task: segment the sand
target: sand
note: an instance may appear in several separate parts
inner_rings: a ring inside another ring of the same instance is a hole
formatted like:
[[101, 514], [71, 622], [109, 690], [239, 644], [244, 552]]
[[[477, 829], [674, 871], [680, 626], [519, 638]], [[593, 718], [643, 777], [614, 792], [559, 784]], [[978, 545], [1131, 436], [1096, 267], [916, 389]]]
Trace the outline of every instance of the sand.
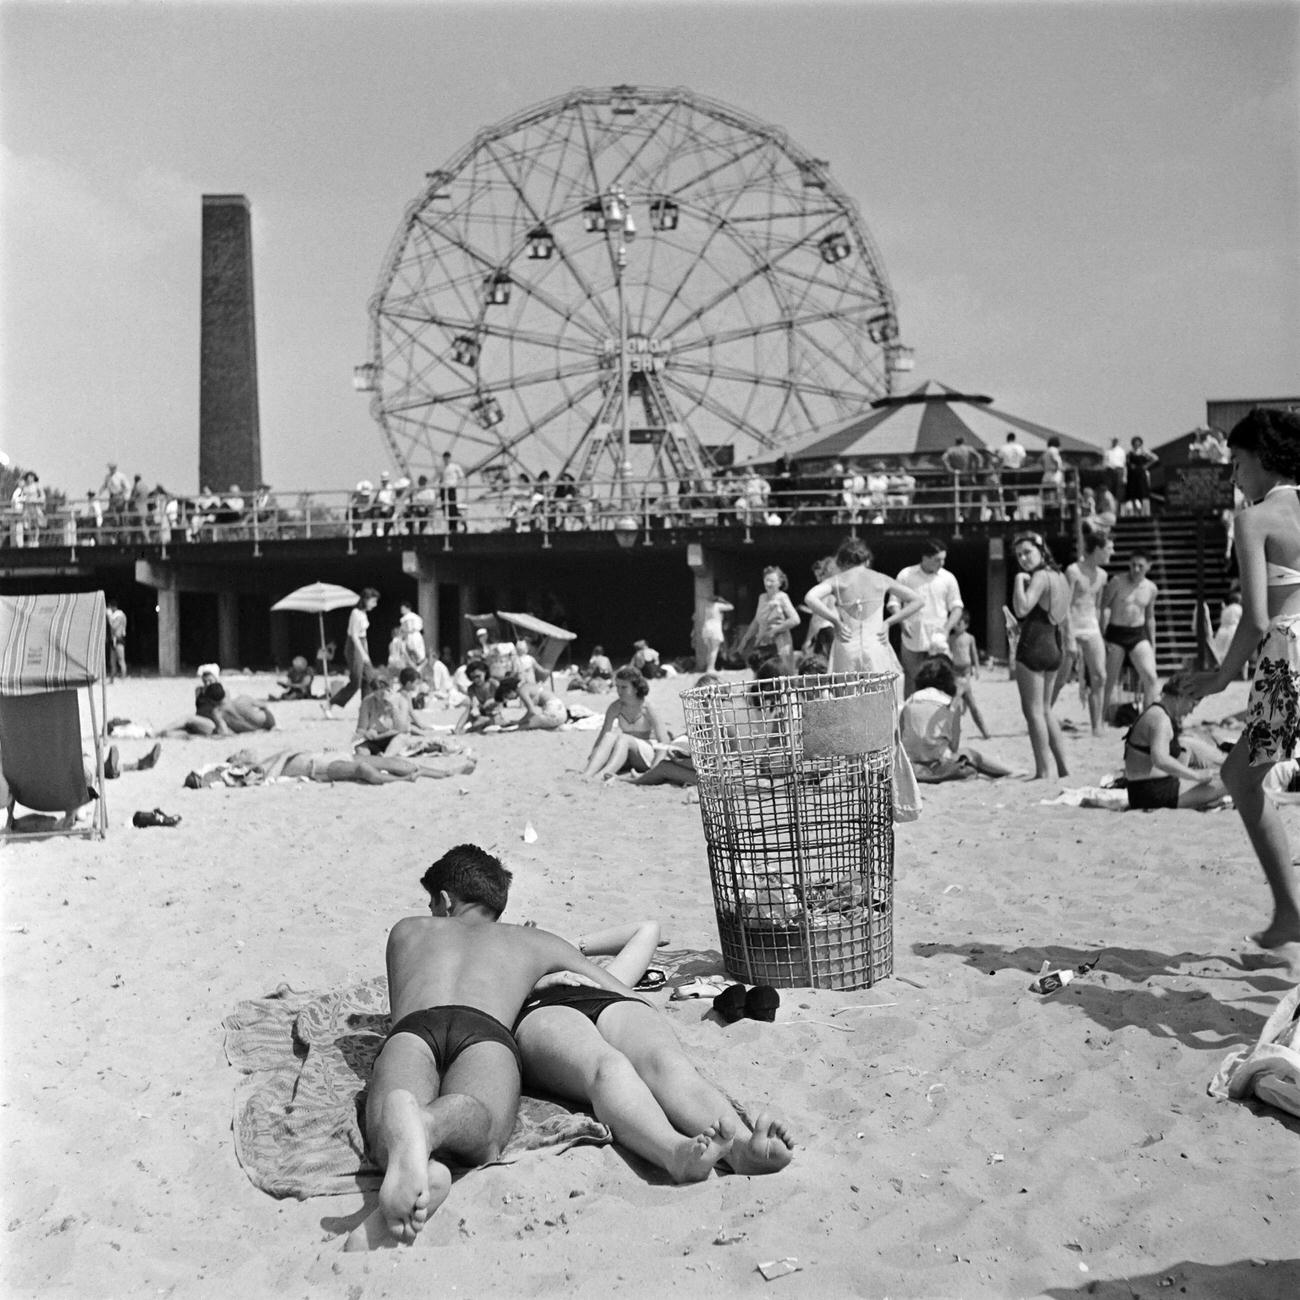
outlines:
[[[508, 919], [531, 919], [567, 935], [639, 917], [659, 917], [674, 947], [717, 948], [698, 806], [681, 789], [589, 786], [561, 773], [584, 759], [592, 733], [487, 735], [474, 776], [373, 788], [292, 783], [256, 789], [183, 789], [184, 774], [235, 749], [229, 741], [166, 741], [158, 768], [111, 782], [108, 840], [38, 842], [4, 848], [4, 1295], [156, 1296], [654, 1295], [911, 1296], [1293, 1296], [1300, 1292], [1300, 1123], [1262, 1107], [1211, 1100], [1205, 1086], [1230, 1048], [1252, 1040], [1289, 981], [1286, 970], [1257, 967], [1242, 936], [1266, 922], [1267, 893], [1235, 813], [1114, 813], [1040, 804], [1064, 786], [1094, 784], [1119, 761], [1119, 737], [1071, 736], [1072, 776], [1065, 782], [971, 782], [927, 789], [924, 817], [897, 830], [896, 975], [863, 992], [788, 990], [776, 1022], [723, 1025], [700, 1002], [664, 1003], [681, 1038], [739, 1098], [779, 1105], [800, 1134], [795, 1164], [773, 1178], [720, 1177], [678, 1188], [612, 1147], [539, 1155], [462, 1178], [413, 1249], [343, 1256], [342, 1236], [364, 1216], [362, 1195], [278, 1202], [255, 1189], [236, 1162], [230, 1125], [236, 1073], [223, 1059], [221, 1021], [237, 1003], [278, 986], [326, 990], [380, 973], [387, 929], [425, 904], [417, 876], [445, 847], [469, 839], [497, 850], [517, 875]], [[158, 724], [185, 711], [192, 683], [152, 678], [110, 687], [110, 714]], [[995, 736], [981, 748], [1018, 767], [1030, 760], [1012, 684], [992, 673], [976, 688]], [[320, 747], [345, 741], [350, 726], [303, 703], [277, 706], [283, 729], [258, 747]], [[1067, 966], [1100, 954], [1100, 969], [1047, 999], [1027, 990], [1044, 957]], [[184, 816], [176, 829], [133, 829], [131, 812], [156, 807]], [[654, 683], [653, 701], [678, 725], [680, 680]], [[1200, 707], [1196, 717], [1220, 718], [1244, 702], [1244, 686]], [[802, 1271], [767, 1283], [756, 1264], [794, 1255]], [[142, 756], [149, 742], [124, 741], [123, 758]], [[234, 684], [265, 697], [268, 677]]]

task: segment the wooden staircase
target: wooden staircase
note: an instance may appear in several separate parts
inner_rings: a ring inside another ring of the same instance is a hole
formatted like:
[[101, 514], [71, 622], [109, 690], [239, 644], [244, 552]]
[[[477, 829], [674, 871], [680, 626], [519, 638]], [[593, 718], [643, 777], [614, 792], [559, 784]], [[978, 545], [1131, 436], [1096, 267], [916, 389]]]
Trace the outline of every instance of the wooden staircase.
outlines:
[[[1152, 565], [1149, 576], [1159, 589], [1156, 605], [1157, 641], [1157, 667], [1163, 677], [1181, 666], [1185, 660], [1194, 660], [1196, 652], [1195, 617], [1197, 586], [1197, 522], [1194, 515], [1165, 515], [1158, 517], [1121, 517], [1112, 534], [1116, 549], [1108, 570], [1113, 574], [1123, 569], [1133, 551], [1141, 551], [1150, 558]], [[1229, 586], [1225, 528], [1216, 516], [1203, 522], [1204, 597], [1215, 620]]]

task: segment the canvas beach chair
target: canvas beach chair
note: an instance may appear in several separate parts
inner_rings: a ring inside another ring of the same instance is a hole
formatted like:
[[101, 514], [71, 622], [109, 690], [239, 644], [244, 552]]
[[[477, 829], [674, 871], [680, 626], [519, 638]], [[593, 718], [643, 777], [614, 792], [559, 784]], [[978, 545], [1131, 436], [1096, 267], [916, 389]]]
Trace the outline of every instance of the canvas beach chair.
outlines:
[[[3, 838], [42, 838], [58, 834], [102, 839], [107, 829], [102, 718], [106, 716], [106, 690], [104, 684], [106, 611], [102, 592], [0, 597], [0, 767], [6, 787]], [[95, 756], [95, 793], [88, 787], [82, 746], [78, 691], [87, 691]], [[94, 799], [91, 821], [77, 823], [76, 812]], [[100, 685], [100, 710], [96, 711], [94, 684]], [[16, 817], [16, 804], [30, 812]]]

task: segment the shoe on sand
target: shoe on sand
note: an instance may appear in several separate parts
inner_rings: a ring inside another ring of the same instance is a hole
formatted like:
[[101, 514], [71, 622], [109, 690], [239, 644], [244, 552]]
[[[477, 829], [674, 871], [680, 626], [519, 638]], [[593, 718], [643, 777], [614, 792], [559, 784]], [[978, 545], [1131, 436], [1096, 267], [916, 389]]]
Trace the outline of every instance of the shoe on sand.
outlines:
[[774, 1022], [776, 1011], [780, 1005], [780, 996], [776, 989], [770, 986], [760, 985], [749, 990], [744, 999], [744, 1014], [746, 1018], [759, 1021]]
[[148, 811], [137, 811], [133, 816], [133, 826], [143, 828], [156, 826], [171, 827], [178, 825], [181, 820], [181, 815], [167, 815], [159, 809]]
[[104, 761], [104, 772], [106, 779], [117, 779], [121, 773], [121, 764], [119, 751], [116, 745], [111, 745]]
[[139, 760], [136, 765], [137, 770], [145, 770], [153, 768], [156, 764], [161, 754], [162, 747], [160, 742], [156, 742], [147, 755]]
[[746, 1017], [745, 1002], [747, 992], [744, 984], [731, 984], [713, 999], [713, 1008], [728, 1025]]

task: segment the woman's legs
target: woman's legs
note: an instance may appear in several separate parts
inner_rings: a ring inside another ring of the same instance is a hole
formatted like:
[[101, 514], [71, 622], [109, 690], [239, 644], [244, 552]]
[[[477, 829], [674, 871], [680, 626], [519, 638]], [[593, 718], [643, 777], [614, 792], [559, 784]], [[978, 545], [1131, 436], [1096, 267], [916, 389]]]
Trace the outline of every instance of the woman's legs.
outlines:
[[774, 1172], [791, 1161], [794, 1146], [783, 1122], [765, 1112], [756, 1117], [751, 1129], [723, 1094], [700, 1075], [682, 1049], [671, 1027], [661, 1013], [641, 1002], [620, 1002], [604, 1009], [597, 1025], [600, 1035], [627, 1058], [677, 1131], [685, 1133], [720, 1132], [732, 1141], [730, 1153], [724, 1157], [735, 1172], [748, 1174]]
[[1104, 642], [1099, 635], [1082, 637], [1078, 642], [1082, 661], [1082, 666], [1087, 690], [1089, 714], [1093, 736], [1105, 735], [1104, 724], [1105, 718], [1103, 707], [1106, 682], [1106, 650]]
[[585, 777], [600, 777], [608, 770], [614, 758], [618, 757], [618, 764], [611, 769], [617, 773], [626, 759], [626, 736], [616, 728], [597, 740], [590, 757], [581, 773]]
[[[585, 1014], [570, 1007], [557, 1006], [541, 1008], [527, 1016], [516, 1031], [527, 1080], [561, 1096], [590, 1104], [597, 1118], [608, 1125], [618, 1142], [667, 1171], [676, 1182], [701, 1181], [730, 1149], [731, 1140], [720, 1133], [717, 1126], [730, 1109], [726, 1103], [688, 1138], [676, 1129], [627, 1056], [607, 1042]], [[602, 1015], [627, 1004], [617, 1004]]]
[[1048, 763], [1049, 753], [1056, 760], [1058, 776], [1068, 775], [1062, 734], [1048, 703], [1054, 670], [1050, 673], [1031, 670], [1018, 663], [1016, 667], [1016, 677], [1022, 709], [1027, 725], [1034, 758], [1036, 779], [1045, 779], [1049, 776]]
[[1252, 937], [1263, 947], [1270, 948], [1286, 943], [1300, 941], [1300, 910], [1286, 829], [1276, 808], [1264, 794], [1263, 781], [1271, 765], [1250, 766], [1246, 737], [1242, 735], [1222, 765], [1221, 778], [1236, 807], [1264, 873], [1273, 899], [1273, 916], [1267, 928]]

